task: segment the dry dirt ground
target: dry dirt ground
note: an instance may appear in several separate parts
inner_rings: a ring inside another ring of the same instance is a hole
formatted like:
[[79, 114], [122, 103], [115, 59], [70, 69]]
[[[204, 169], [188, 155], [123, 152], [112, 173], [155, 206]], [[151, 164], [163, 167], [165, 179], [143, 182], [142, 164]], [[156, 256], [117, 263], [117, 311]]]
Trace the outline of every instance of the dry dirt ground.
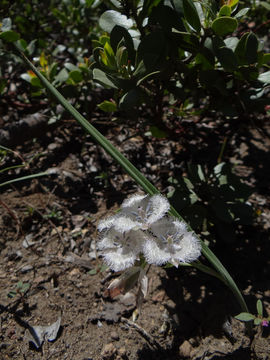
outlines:
[[[18, 154], [9, 153], [3, 158], [2, 169], [20, 162], [18, 153], [29, 164], [29, 168], [11, 170], [3, 176], [3, 181], [19, 176], [54, 169], [49, 177], [42, 177], [1, 188], [0, 201], [0, 359], [71, 359], [75, 360], [154, 359], [206, 359], [256, 359], [265, 360], [270, 359], [270, 339], [269, 328], [255, 328], [250, 338], [245, 332], [244, 325], [232, 317], [240, 312], [237, 302], [228, 289], [216, 279], [192, 269], [159, 268], [151, 267], [148, 272], [149, 288], [139, 316], [136, 312], [134, 292], [119, 296], [112, 300], [107, 296], [106, 289], [111, 280], [119, 275], [102, 268], [102, 260], [96, 252], [95, 243], [98, 236], [96, 228], [99, 219], [114, 212], [125, 197], [139, 191], [135, 184], [122, 171], [72, 120], [62, 123], [54, 132], [50, 131], [34, 140], [29, 140], [12, 149]], [[258, 213], [254, 225], [244, 228], [241, 237], [233, 244], [216, 247], [215, 252], [230, 272], [243, 292], [251, 311], [255, 312], [257, 298], [262, 299], [266, 311], [270, 314], [270, 289], [269, 268], [270, 238], [269, 183], [270, 177], [268, 156], [270, 131], [266, 121], [263, 134], [257, 128], [245, 129], [229, 139], [228, 159], [237, 166], [238, 173], [255, 188], [250, 200]], [[153, 141], [125, 127], [110, 127], [106, 134], [159, 189], [164, 190], [168, 184], [166, 180], [188, 160], [205, 161], [211, 162], [212, 153], [218, 155], [219, 140], [214, 133], [214, 125], [210, 123], [199, 130], [201, 136], [188, 149], [177, 140], [158, 139]], [[33, 326], [53, 325], [58, 319], [61, 326], [56, 330], [55, 341], [46, 341], [38, 348], [34, 345], [31, 333]], [[19, 292], [18, 281], [31, 286], [24, 292]]]

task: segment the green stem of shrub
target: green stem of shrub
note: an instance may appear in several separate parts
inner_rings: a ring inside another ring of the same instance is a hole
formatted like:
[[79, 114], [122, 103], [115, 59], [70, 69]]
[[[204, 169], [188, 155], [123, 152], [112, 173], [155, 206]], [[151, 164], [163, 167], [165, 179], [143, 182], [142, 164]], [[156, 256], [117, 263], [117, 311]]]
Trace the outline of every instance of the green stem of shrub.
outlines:
[[[55, 96], [57, 100], [77, 121], [106, 151], [109, 154], [114, 158], [135, 181], [139, 185], [150, 195], [158, 194], [159, 192], [154, 185], [150, 183], [136, 167], [132, 164], [93, 126], [59, 93], [57, 89], [52, 86], [48, 80], [43, 76], [23, 53], [16, 47], [16, 49], [23, 60], [32, 70], [51, 94]], [[228, 272], [211, 250], [201, 240], [202, 248], [202, 253], [217, 271], [217, 273], [212, 269], [198, 262], [194, 263], [193, 266], [209, 274], [213, 275], [224, 282], [231, 290], [233, 292], [239, 303], [243, 312], [249, 312], [241, 293], [236, 284]], [[170, 214], [184, 221], [183, 219], [173, 207], [171, 207]]]

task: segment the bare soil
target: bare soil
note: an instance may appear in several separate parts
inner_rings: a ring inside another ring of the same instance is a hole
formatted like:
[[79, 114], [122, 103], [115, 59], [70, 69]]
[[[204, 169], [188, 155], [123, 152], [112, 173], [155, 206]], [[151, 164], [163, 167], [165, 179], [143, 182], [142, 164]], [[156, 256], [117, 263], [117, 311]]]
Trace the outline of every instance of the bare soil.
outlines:
[[[113, 299], [108, 298], [105, 290], [112, 279], [119, 276], [101, 268], [102, 260], [95, 251], [95, 243], [98, 237], [96, 226], [100, 219], [115, 211], [126, 196], [140, 191], [136, 185], [73, 121], [66, 121], [53, 131], [48, 132], [34, 140], [29, 140], [13, 148], [29, 165], [29, 169], [23, 168], [5, 172], [0, 182], [28, 174], [53, 169], [50, 176], [19, 182], [1, 189], [0, 208], [0, 359], [71, 359], [75, 360], [124, 359], [189, 359], [193, 360], [226, 359], [270, 359], [270, 339], [269, 328], [254, 327], [251, 337], [246, 333], [244, 325], [233, 317], [241, 311], [231, 292], [216, 279], [192, 269], [151, 267], [148, 272], [149, 290], [140, 314], [136, 313], [135, 295], [131, 292]], [[241, 129], [229, 139], [227, 160], [236, 165], [237, 172], [255, 188], [250, 200], [257, 214], [253, 225], [241, 228], [234, 244], [215, 246], [214, 251], [242, 289], [251, 312], [255, 313], [257, 298], [262, 299], [266, 312], [270, 313], [269, 242], [270, 217], [269, 202], [270, 198], [269, 183], [270, 178], [268, 154], [270, 142], [269, 120], [265, 119], [261, 131], [253, 126]], [[221, 124], [210, 122], [203, 124], [194, 125], [189, 134], [194, 142], [163, 139], [149, 139], [138, 131], [123, 125], [99, 126], [113, 142], [160, 190], [165, 191], [168, 186], [168, 177], [184, 169], [186, 162], [190, 160], [210, 164], [216, 161], [222, 140], [217, 135]], [[38, 350], [30, 340], [29, 327], [53, 324], [61, 316], [61, 325], [55, 340], [51, 342], [45, 341]], [[21, 162], [18, 156], [11, 153], [4, 158], [2, 169]], [[20, 281], [31, 285], [24, 294], [17, 293], [13, 298], [10, 293]]]

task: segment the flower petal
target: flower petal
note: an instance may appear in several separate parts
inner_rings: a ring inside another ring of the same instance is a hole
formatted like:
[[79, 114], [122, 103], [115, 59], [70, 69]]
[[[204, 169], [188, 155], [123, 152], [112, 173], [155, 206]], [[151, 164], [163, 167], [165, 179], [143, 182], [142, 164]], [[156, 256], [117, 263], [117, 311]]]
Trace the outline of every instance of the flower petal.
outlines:
[[113, 226], [115, 222], [116, 216], [116, 215], [109, 217], [100, 221], [97, 228], [99, 232], [103, 232], [101, 231], [106, 230]]
[[109, 267], [115, 271], [119, 271], [131, 266], [139, 256], [142, 251], [142, 248], [144, 240], [144, 235], [142, 231], [138, 230], [135, 231], [133, 230], [126, 232], [122, 232], [116, 231], [114, 226], [107, 231], [97, 244], [97, 248], [101, 250], [101, 254], [104, 258], [105, 262], [109, 265]]
[[118, 216], [115, 220], [113, 227], [118, 231], [122, 233], [125, 232], [129, 231], [139, 226], [140, 225], [138, 222], [134, 221], [130, 218], [126, 216]]
[[160, 219], [168, 212], [170, 208], [170, 204], [168, 200], [164, 196], [160, 195], [155, 195], [150, 198], [149, 205], [151, 208], [151, 214], [149, 210], [149, 215], [147, 221], [150, 225], [151, 224], [159, 220]]
[[149, 264], [162, 265], [168, 262], [170, 258], [170, 254], [165, 250], [163, 250], [161, 246], [159, 246], [157, 241], [154, 239], [148, 238], [146, 242], [144, 243], [143, 248], [143, 253], [148, 263]]
[[[161, 264], [167, 262], [169, 262], [176, 266], [181, 262], [189, 263], [197, 259], [201, 253], [201, 243], [193, 233], [188, 231], [186, 223], [177, 219], [173, 220], [174, 218], [166, 217], [152, 224], [149, 229], [153, 235], [152, 242], [145, 241], [144, 249], [146, 258], [153, 263]], [[161, 260], [162, 253], [164, 257], [164, 261]], [[155, 241], [155, 246], [153, 245], [153, 241]], [[151, 254], [150, 248], [153, 249]]]
[[198, 259], [201, 254], [201, 245], [199, 240], [190, 232], [190, 233], [183, 238], [180, 243], [181, 247], [181, 250], [175, 252], [174, 257], [176, 259], [180, 261], [181, 262], [189, 263]]
[[137, 207], [141, 202], [143, 199], [147, 197], [147, 195], [142, 195], [136, 194], [127, 199], [122, 203], [121, 208], [133, 207]]
[[117, 251], [105, 253], [103, 256], [105, 261], [108, 265], [113, 271], [120, 271], [128, 268], [132, 266], [135, 262], [136, 258], [135, 254], [131, 253], [129, 253], [123, 254], [120, 248]]

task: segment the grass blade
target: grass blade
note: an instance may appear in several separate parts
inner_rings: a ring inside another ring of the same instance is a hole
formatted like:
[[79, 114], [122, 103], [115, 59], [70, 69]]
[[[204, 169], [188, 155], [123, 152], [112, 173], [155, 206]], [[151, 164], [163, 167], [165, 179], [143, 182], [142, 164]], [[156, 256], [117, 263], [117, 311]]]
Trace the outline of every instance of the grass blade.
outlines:
[[42, 173], [33, 174], [25, 176], [18, 178], [13, 179], [0, 184], [0, 187], [2, 187], [13, 183], [22, 181], [31, 179], [43, 176], [46, 176], [50, 174], [46, 172], [40, 172]]

